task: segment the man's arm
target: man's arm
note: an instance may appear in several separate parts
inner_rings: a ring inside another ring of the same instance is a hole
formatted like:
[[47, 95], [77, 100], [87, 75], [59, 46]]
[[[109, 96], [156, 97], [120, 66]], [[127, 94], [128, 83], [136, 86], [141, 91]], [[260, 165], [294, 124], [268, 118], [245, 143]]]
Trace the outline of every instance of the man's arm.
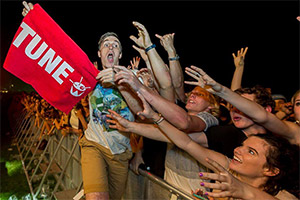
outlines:
[[160, 39], [161, 44], [167, 52], [168, 53], [168, 57], [171, 77], [173, 86], [175, 90], [175, 93], [177, 97], [180, 101], [185, 102], [186, 98], [184, 88], [184, 77], [182, 69], [179, 61], [179, 57], [176, 52], [176, 50], [174, 46], [174, 37], [175, 33], [171, 33], [173, 34], [167, 34], [163, 36], [161, 36], [157, 34], [155, 36]]
[[140, 111], [142, 110], [142, 106], [140, 101], [136, 94], [129, 88], [123, 85], [117, 85], [117, 87], [120, 92], [125, 100], [131, 111], [135, 114]]
[[147, 54], [148, 57], [152, 68], [153, 73], [159, 85], [159, 93], [163, 96], [169, 100], [174, 102], [175, 100], [174, 88], [173, 87], [170, 73], [164, 62], [159, 55], [154, 47], [147, 30], [144, 26], [138, 22], [133, 22], [133, 25], [138, 29], [139, 33], [139, 38], [134, 37], [136, 36], [131, 35], [130, 38], [132, 40], [140, 47], [144, 49]]

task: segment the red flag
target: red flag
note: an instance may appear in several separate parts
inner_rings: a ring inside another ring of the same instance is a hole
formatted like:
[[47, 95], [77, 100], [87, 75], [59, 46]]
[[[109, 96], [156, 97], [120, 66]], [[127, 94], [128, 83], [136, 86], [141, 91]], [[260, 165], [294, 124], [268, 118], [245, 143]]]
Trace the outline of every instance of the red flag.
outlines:
[[90, 61], [85, 53], [80, 48], [56, 23], [40, 6], [39, 4], [35, 4], [33, 9], [24, 18], [14, 38], [7, 55], [4, 64], [4, 68], [25, 82], [29, 84], [47, 101], [52, 105], [64, 112], [68, 113], [77, 102], [92, 90], [93, 90], [97, 82], [95, 78], [99, 72]]

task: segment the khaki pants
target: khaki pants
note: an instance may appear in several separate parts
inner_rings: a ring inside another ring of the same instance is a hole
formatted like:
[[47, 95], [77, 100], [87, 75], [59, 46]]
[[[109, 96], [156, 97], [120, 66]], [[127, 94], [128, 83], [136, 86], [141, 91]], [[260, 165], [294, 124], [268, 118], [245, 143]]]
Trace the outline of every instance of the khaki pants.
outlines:
[[79, 144], [81, 148], [81, 161], [82, 169], [83, 185], [85, 193], [100, 192], [109, 192], [110, 199], [121, 199], [124, 192], [128, 173], [128, 161], [132, 156], [132, 152], [127, 149], [124, 153], [113, 155], [110, 150], [92, 141], [87, 140], [85, 136], [80, 139]]

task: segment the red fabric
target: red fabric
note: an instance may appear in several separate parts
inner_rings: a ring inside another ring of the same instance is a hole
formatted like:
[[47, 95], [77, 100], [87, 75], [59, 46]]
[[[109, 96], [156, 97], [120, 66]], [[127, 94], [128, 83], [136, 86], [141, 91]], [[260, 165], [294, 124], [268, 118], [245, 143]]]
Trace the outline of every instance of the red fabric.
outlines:
[[[94, 89], [97, 82], [95, 78], [99, 72], [90, 61], [85, 53], [80, 48], [56, 23], [40, 6], [39, 4], [35, 4], [33, 9], [24, 18], [14, 38], [7, 55], [4, 64], [5, 69], [33, 87], [45, 100], [58, 109], [64, 112], [68, 113], [76, 103]], [[46, 47], [43, 51], [39, 51], [43, 46]], [[38, 35], [42, 39], [38, 42]], [[42, 52], [39, 57], [37, 52]], [[57, 60], [58, 56], [62, 59]], [[19, 38], [25, 38], [23, 41]], [[21, 37], [25, 35], [29, 34], [25, 37]], [[75, 96], [71, 94], [72, 92]]]

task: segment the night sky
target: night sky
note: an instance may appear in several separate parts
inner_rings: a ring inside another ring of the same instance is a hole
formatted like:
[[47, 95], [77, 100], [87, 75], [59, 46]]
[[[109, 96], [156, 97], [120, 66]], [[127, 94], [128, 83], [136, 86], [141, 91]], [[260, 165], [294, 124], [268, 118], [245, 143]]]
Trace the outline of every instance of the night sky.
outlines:
[[[213, 78], [220, 83], [230, 87], [232, 76], [235, 68], [233, 62], [232, 53], [243, 47], [249, 47], [246, 57], [242, 87], [248, 87], [257, 84], [271, 88], [273, 93], [282, 93], [289, 99], [299, 87], [299, 28], [300, 22], [295, 19], [299, 15], [299, 1], [184, 1], [156, 1], [150, 2], [130, 1], [30, 1], [34, 3], [39, 3], [42, 7], [81, 48], [87, 54], [91, 61], [99, 61], [97, 54], [97, 43], [101, 35], [108, 31], [116, 32], [120, 37], [123, 48], [123, 57], [120, 62], [121, 65], [127, 66], [132, 58], [139, 55], [131, 46], [135, 43], [129, 39], [130, 34], [137, 36], [137, 29], [132, 25], [132, 21], [137, 21], [145, 25], [151, 37], [153, 43], [157, 44], [157, 51], [167, 64], [167, 54], [154, 34], [162, 35], [175, 32], [175, 47], [180, 58], [182, 67], [193, 65], [201, 67]], [[1, 88], [7, 88], [9, 84], [14, 84], [17, 89], [23, 88], [25, 84], [3, 69], [2, 65], [13, 38], [22, 20], [22, 1], [1, 1]], [[141, 61], [140, 66], [146, 66]]]

